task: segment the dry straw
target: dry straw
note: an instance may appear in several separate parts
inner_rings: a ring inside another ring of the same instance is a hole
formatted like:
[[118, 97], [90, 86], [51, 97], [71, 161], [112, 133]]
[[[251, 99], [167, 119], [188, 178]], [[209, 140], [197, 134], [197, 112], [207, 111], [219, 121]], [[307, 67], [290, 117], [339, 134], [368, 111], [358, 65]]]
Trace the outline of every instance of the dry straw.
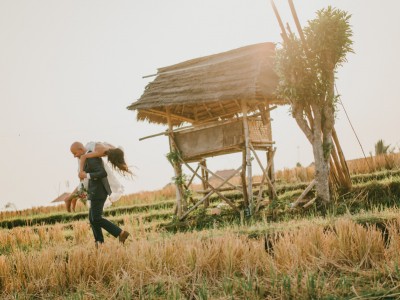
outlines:
[[[9, 243], [9, 254], [0, 255], [0, 284], [2, 296], [7, 297], [15, 293], [40, 297], [51, 295], [59, 296], [80, 291], [84, 293], [94, 291], [103, 297], [120, 297], [123, 293], [134, 299], [155, 293], [169, 295], [180, 293], [186, 298], [197, 298], [200, 292], [222, 298], [230, 296], [257, 298], [265, 298], [267, 291], [271, 297], [288, 297], [301, 298], [312, 293], [316, 297], [333, 292], [342, 275], [357, 274], [369, 279], [378, 271], [387, 276], [394, 274], [398, 257], [400, 219], [391, 222], [388, 227], [389, 245], [386, 249], [381, 231], [372, 226], [363, 227], [344, 217], [326, 226], [303, 221], [303, 228], [280, 233], [274, 238], [272, 244], [273, 252], [266, 252], [263, 239], [250, 239], [229, 229], [222, 231], [208, 231], [170, 235], [160, 232], [142, 232], [143, 223], [125, 217], [125, 229], [132, 231], [132, 238], [125, 246], [121, 246], [116, 239], [108, 236], [105, 244], [97, 250], [89, 233], [88, 223], [75, 221], [72, 226], [72, 241], [65, 238], [69, 234], [59, 226], [34, 230], [20, 229], [0, 232], [1, 243]], [[326, 278], [330, 278], [330, 285], [320, 288]], [[315, 281], [311, 291], [310, 281]]]

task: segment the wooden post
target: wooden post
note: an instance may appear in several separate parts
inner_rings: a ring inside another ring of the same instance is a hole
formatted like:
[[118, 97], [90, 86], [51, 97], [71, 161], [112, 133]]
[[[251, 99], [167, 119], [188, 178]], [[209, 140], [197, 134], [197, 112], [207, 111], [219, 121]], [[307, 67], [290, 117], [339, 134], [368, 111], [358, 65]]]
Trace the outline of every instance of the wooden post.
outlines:
[[[182, 186], [178, 183], [175, 183], [176, 187], [176, 213], [178, 217], [181, 217], [183, 213], [187, 210], [187, 207], [183, 195], [183, 190]], [[166, 110], [167, 114], [168, 127], [169, 137], [170, 151], [173, 152], [177, 152], [179, 151], [173, 141], [173, 126], [171, 120], [170, 110], [167, 106]], [[181, 164], [177, 161], [173, 162], [171, 162], [173, 165], [174, 170], [175, 178], [178, 178], [182, 176], [182, 171]]]
[[[204, 190], [206, 190], [208, 186], [207, 186], [206, 182], [208, 182], [209, 178], [209, 174], [207, 170], [207, 166], [205, 158], [200, 161], [200, 166], [202, 166], [201, 171], [201, 175], [203, 179], [202, 183], [203, 189]], [[205, 208], [209, 207], [209, 197], [207, 197], [204, 201], [204, 206]]]
[[[273, 159], [275, 150], [272, 146], [267, 148], [266, 159], [267, 157], [267, 165], [270, 165], [270, 170], [269, 168], [268, 174], [270, 181], [272, 183], [272, 187], [273, 188], [269, 187], [269, 195], [271, 199], [273, 198], [275, 190], [275, 176], [274, 161]], [[267, 127], [267, 139], [272, 142], [273, 140], [272, 133], [272, 129], [270, 113], [271, 109], [270, 104], [267, 104], [267, 109], [266, 109], [264, 114], [266, 122], [265, 126]]]
[[242, 152], [242, 171], [240, 172], [241, 182], [242, 180], [243, 198], [245, 207], [249, 207], [249, 203], [247, 191], [246, 171], [246, 152], [244, 149]]
[[248, 112], [248, 108], [246, 102], [242, 100], [243, 124], [244, 131], [245, 147], [246, 160], [247, 174], [247, 190], [250, 213], [250, 216], [253, 212], [253, 208], [254, 204], [253, 202], [252, 181], [252, 166], [251, 161], [250, 142], [250, 138], [248, 122], [247, 117]]

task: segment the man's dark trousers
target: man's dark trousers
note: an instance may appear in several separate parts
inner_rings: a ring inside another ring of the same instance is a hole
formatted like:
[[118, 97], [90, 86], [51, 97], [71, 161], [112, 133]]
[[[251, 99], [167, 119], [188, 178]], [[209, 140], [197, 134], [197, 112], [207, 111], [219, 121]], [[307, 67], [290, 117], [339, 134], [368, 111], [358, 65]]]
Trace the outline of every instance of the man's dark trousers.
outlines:
[[102, 217], [103, 211], [103, 207], [106, 199], [102, 200], [98, 199], [92, 199], [91, 202], [89, 212], [89, 218], [96, 243], [97, 242], [103, 243], [104, 239], [102, 231], [102, 228], [108, 232], [115, 237], [118, 237], [122, 230], [117, 226], [106, 219]]
[[118, 237], [123, 230], [106, 219], [102, 217], [103, 211], [103, 207], [108, 195], [112, 193], [107, 178], [107, 174], [104, 168], [103, 162], [101, 158], [87, 158], [84, 170], [90, 175], [88, 187], [88, 198], [91, 202], [89, 212], [89, 219], [96, 242], [104, 243], [104, 239], [102, 231], [102, 228], [109, 232], [113, 237]]

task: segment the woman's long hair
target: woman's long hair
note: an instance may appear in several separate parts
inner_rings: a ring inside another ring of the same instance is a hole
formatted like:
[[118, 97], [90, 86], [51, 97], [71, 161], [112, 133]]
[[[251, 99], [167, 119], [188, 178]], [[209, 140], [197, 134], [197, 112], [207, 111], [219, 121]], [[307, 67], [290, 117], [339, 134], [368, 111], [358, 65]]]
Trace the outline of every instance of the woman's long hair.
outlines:
[[113, 148], [115, 149], [110, 149], [104, 153], [107, 155], [109, 161], [113, 167], [115, 169], [125, 176], [126, 175], [133, 175], [132, 171], [130, 170], [125, 161], [124, 156], [124, 151], [119, 148]]

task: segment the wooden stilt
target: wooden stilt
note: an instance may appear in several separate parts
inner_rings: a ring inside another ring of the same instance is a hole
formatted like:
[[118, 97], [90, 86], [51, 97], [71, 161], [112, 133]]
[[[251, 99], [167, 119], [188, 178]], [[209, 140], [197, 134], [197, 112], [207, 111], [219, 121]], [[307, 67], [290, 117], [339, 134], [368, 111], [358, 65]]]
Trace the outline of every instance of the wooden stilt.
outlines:
[[[267, 173], [274, 188], [275, 190], [275, 174], [274, 163], [274, 159], [273, 159], [275, 154], [276, 148], [268, 147], [268, 149], [266, 153], [267, 163], [267, 164], [269, 167]], [[273, 197], [273, 192], [271, 188], [269, 188], [269, 194], [272, 199]]]
[[248, 108], [246, 102], [242, 100], [243, 124], [244, 131], [245, 145], [246, 158], [247, 176], [247, 190], [249, 206], [250, 212], [250, 216], [253, 212], [254, 206], [253, 200], [252, 183], [252, 171], [251, 156], [249, 144], [250, 144], [250, 138], [248, 122], [247, 117], [248, 112]]
[[[271, 148], [273, 147], [268, 147], [266, 155], [267, 161], [267, 165], [270, 165], [270, 168], [268, 172], [267, 171], [271, 184], [272, 182], [272, 186], [275, 190], [275, 177], [274, 160], [273, 160], [275, 149]], [[270, 112], [272, 109], [270, 104], [268, 103], [264, 113], [263, 113], [265, 121], [265, 125], [267, 128], [267, 140], [272, 141], [273, 141], [271, 119]], [[274, 193], [273, 189], [269, 186], [269, 194], [271, 198], [274, 198]]]
[[[203, 180], [202, 182], [203, 190], [206, 190], [207, 188], [207, 184], [206, 186], [205, 182], [208, 182], [208, 171], [207, 167], [206, 160], [204, 159], [200, 161], [199, 166], [200, 168], [201, 166], [201, 172]], [[204, 201], [204, 206], [205, 208], [209, 207], [209, 197], [207, 197]]]
[[240, 174], [241, 179], [242, 183], [243, 193], [244, 206], [247, 207], [249, 207], [249, 202], [247, 190], [246, 171], [246, 165], [247, 167], [246, 160], [246, 152], [244, 149], [242, 152], [242, 170]]
[[[182, 216], [182, 215], [184, 211], [183, 204], [184, 200], [183, 195], [183, 190], [182, 186], [178, 183], [175, 183], [176, 187], [176, 212], [178, 217]], [[170, 109], [168, 108], [165, 110], [167, 111], [167, 115], [168, 127], [169, 137], [170, 151], [173, 152], [177, 152], [178, 150], [173, 140], [173, 126], [171, 120]], [[182, 176], [182, 171], [181, 166], [179, 162], [173, 162], [172, 161], [175, 175], [175, 178], [178, 178]]]

